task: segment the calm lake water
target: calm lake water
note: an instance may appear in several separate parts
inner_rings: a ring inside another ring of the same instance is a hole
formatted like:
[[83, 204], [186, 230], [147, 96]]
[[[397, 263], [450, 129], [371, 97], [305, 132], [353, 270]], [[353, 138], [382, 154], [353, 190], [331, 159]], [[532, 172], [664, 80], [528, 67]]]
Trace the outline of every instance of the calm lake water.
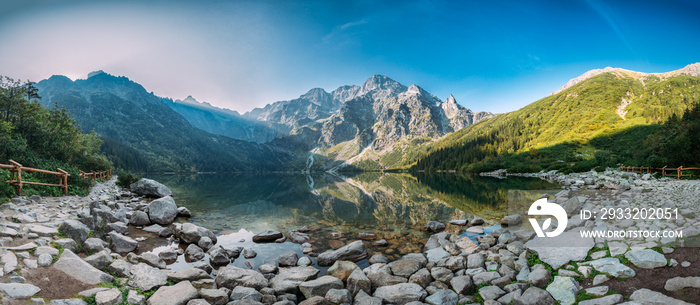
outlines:
[[[226, 246], [238, 246], [251, 247], [258, 252], [258, 257], [249, 261], [254, 267], [271, 262], [282, 252], [293, 250], [301, 254], [301, 246], [289, 242], [278, 244], [252, 244], [252, 234], [268, 229], [284, 232], [307, 226], [315, 252], [320, 253], [328, 249], [337, 248], [358, 238], [358, 233], [374, 233], [377, 237], [366, 242], [370, 254], [381, 253], [393, 259], [407, 253], [419, 252], [430, 234], [422, 229], [426, 222], [432, 220], [447, 222], [452, 219], [484, 219], [487, 227], [497, 224], [506, 214], [508, 190], [518, 189], [529, 190], [560, 188], [541, 179], [513, 177], [503, 179], [457, 174], [420, 174], [415, 176], [407, 174], [362, 173], [354, 176], [342, 177], [325, 174], [216, 174], [184, 175], [148, 175], [172, 189], [174, 198], [179, 206], [187, 206], [194, 214], [188, 221], [207, 228], [220, 235], [219, 244]], [[385, 247], [373, 247], [370, 242], [385, 238], [390, 244]], [[448, 226], [448, 231], [454, 234], [463, 234], [464, 227]], [[233, 265], [244, 266], [242, 256]], [[342, 233], [342, 237], [334, 238], [330, 233]]]

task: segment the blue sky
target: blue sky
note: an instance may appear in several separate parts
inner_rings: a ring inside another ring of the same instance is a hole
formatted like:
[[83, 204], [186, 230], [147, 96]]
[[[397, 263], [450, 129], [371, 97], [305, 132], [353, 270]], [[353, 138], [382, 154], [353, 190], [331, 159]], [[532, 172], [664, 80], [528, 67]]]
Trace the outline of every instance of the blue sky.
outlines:
[[293, 99], [315, 86], [331, 91], [344, 84], [361, 84], [373, 74], [384, 74], [406, 85], [417, 84], [444, 100], [452, 93], [459, 103], [474, 110], [499, 112], [512, 111], [549, 94], [570, 79], [592, 69], [610, 66], [645, 72], [667, 72], [700, 61], [700, 3], [692, 1], [274, 1], [106, 1], [31, 0], [13, 2], [3, 1], [0, 5], [0, 75], [39, 81], [56, 73], [82, 79], [91, 71], [101, 69], [111, 74], [127, 76], [161, 97], [183, 98], [190, 94], [199, 100], [243, 112], [275, 101]]

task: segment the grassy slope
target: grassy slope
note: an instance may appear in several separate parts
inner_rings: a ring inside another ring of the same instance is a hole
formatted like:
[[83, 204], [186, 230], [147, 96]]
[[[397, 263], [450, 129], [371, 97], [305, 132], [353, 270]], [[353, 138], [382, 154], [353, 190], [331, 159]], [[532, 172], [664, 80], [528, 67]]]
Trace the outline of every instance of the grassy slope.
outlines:
[[[619, 72], [608, 72], [593, 77], [557, 94], [539, 100], [523, 108], [465, 128], [431, 145], [420, 147], [411, 153], [416, 159], [404, 159], [404, 165], [410, 165], [418, 159], [415, 169], [430, 169], [489, 170], [496, 165], [509, 167], [508, 158], [500, 157], [524, 152], [530, 155], [530, 161], [552, 162], [551, 158], [540, 158], [542, 151], [549, 157], [559, 156], [553, 161], [574, 162], [592, 158], [598, 148], [589, 146], [591, 139], [608, 138], [612, 135], [625, 134], [629, 136], [616, 138], [632, 146], [644, 145], [634, 142], [634, 138], [643, 139], [655, 129], [640, 127], [662, 123], [673, 114], [679, 115], [699, 100], [698, 89], [700, 78], [683, 75], [662, 79], [654, 76], [643, 78], [631, 73]], [[616, 112], [623, 98], [633, 101], [625, 108], [628, 112], [623, 120]], [[535, 166], [529, 170], [548, 168], [547, 163]], [[479, 167], [479, 163], [494, 166]]]

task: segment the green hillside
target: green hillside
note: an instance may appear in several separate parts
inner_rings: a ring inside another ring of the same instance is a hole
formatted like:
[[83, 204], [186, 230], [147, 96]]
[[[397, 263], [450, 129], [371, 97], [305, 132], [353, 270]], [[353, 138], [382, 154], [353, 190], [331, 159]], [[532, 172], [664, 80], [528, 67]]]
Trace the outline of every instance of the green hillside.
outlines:
[[[71, 175], [68, 180], [70, 194], [87, 195], [89, 183], [79, 176], [79, 170], [89, 171], [109, 169], [111, 165], [105, 156], [98, 153], [102, 142], [95, 133], [82, 133], [74, 118], [64, 109], [56, 107], [48, 109], [41, 106], [38, 101], [40, 97], [37, 93], [33, 83], [24, 83], [0, 76], [0, 163], [7, 164], [11, 158], [24, 166], [54, 171], [58, 168], [65, 170]], [[23, 187], [23, 195], [62, 195], [60, 188], [28, 185]], [[0, 203], [6, 199], [15, 196], [15, 190], [3, 181], [9, 180], [9, 172], [0, 168]], [[58, 183], [56, 176], [38, 173], [22, 172], [22, 180], [47, 183]]]
[[[412, 168], [418, 170], [458, 170], [480, 172], [503, 168], [519, 172], [529, 172], [542, 170], [583, 171], [599, 166], [667, 164], [673, 166], [694, 163], [698, 160], [679, 158], [668, 154], [665, 141], [675, 138], [668, 132], [684, 133], [693, 132], [691, 125], [693, 113], [687, 110], [700, 102], [700, 77], [679, 74], [671, 75], [644, 74], [623, 70], [598, 74], [561, 92], [539, 100], [523, 108], [465, 128], [435, 143], [415, 150]], [[687, 140], [688, 146], [692, 146], [692, 140]]]

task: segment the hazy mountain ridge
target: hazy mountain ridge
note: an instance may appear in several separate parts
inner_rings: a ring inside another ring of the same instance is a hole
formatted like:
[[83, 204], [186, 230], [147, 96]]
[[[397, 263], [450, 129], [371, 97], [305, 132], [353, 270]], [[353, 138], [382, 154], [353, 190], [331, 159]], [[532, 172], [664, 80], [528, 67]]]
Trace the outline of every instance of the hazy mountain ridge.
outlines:
[[[91, 74], [89, 78], [72, 81], [64, 76], [55, 76], [37, 83], [42, 105], [51, 106], [55, 103], [60, 107], [66, 108], [86, 131], [93, 130], [107, 139], [103, 149], [112, 153], [112, 160], [123, 160], [117, 166], [144, 171], [241, 171], [278, 169], [290, 161], [291, 156], [284, 151], [273, 147], [232, 139], [228, 137], [210, 134], [192, 126], [185, 118], [166, 105], [160, 97], [148, 92], [140, 85], [124, 77], [116, 77], [99, 71]], [[146, 164], [144, 168], [134, 164]]]

